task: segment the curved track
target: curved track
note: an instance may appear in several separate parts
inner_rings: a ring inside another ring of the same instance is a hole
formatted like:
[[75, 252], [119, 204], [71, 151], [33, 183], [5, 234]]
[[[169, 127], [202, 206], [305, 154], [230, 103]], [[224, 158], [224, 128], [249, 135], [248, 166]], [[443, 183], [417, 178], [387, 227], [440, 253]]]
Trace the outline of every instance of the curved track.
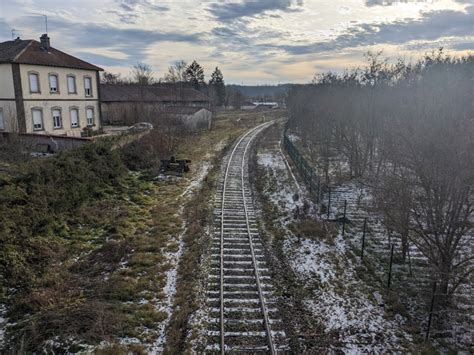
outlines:
[[276, 353], [287, 348], [283, 326], [277, 315], [270, 274], [263, 255], [263, 246], [259, 235], [248, 182], [248, 151], [253, 140], [261, 131], [270, 126], [271, 122], [256, 126], [241, 137], [228, 157], [221, 187], [216, 198], [215, 221], [216, 229], [212, 244], [210, 286], [208, 301], [210, 308], [207, 351], [226, 352]]

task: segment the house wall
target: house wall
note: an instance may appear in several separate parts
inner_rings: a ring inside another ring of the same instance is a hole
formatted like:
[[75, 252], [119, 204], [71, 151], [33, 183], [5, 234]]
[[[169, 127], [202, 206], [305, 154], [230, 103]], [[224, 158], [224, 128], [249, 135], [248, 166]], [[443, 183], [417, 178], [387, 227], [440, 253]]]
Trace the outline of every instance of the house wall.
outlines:
[[10, 99], [14, 100], [15, 98], [13, 82], [12, 65], [10, 64], [0, 64], [0, 99]]
[[12, 66], [11, 64], [0, 64], [0, 111], [2, 111], [3, 120], [4, 126], [3, 130], [0, 127], [0, 131], [15, 131], [19, 130], [16, 124], [16, 109], [14, 87], [13, 83]]
[[[95, 125], [91, 127], [94, 131], [100, 127], [99, 116], [99, 105], [98, 101], [24, 101], [25, 111], [25, 115], [27, 131], [29, 133], [63, 135], [79, 137], [82, 131], [87, 125], [86, 108], [90, 107], [94, 109], [94, 121]], [[33, 130], [33, 124], [32, 109], [37, 107], [43, 111], [43, 130], [37, 131]], [[53, 127], [52, 108], [58, 108], [61, 110], [62, 124], [62, 129], [54, 129]], [[74, 107], [78, 109], [79, 115], [79, 127], [75, 128], [71, 127], [70, 109]]]
[[[96, 72], [88, 70], [65, 68], [21, 64], [20, 68], [23, 96], [24, 100], [69, 100], [73, 101], [82, 100], [98, 100], [98, 88], [96, 78]], [[30, 90], [28, 72], [35, 72], [39, 74], [40, 93], [31, 93]], [[54, 74], [58, 75], [59, 89], [59, 93], [50, 93], [49, 84], [49, 74]], [[74, 75], [76, 78], [76, 94], [69, 94], [67, 84], [67, 75]], [[92, 80], [92, 96], [86, 98], [84, 86], [84, 78], [89, 76]]]
[[[21, 84], [23, 95], [23, 103], [25, 111], [26, 133], [32, 133], [74, 136], [79, 137], [83, 129], [87, 127], [86, 108], [92, 107], [94, 111], [94, 125], [89, 128], [96, 130], [100, 127], [101, 122], [97, 80], [97, 76], [95, 71], [77, 69], [30, 65], [22, 65], [20, 67]], [[37, 108], [43, 110], [43, 130], [33, 130], [32, 108]], [[39, 93], [34, 93], [30, 92], [29, 78], [29, 72], [37, 73], [39, 77]], [[53, 129], [52, 111], [53, 107], [61, 109], [62, 127], [59, 129]], [[75, 128], [71, 128], [70, 109], [74, 107], [78, 109], [79, 115], [79, 127]], [[56, 74], [58, 77], [58, 93], [50, 93], [49, 79], [49, 74]], [[67, 75], [74, 75], [76, 79], [76, 93], [72, 94], [68, 93], [67, 80]], [[84, 77], [91, 77], [92, 85], [92, 94], [89, 98], [85, 93]]]

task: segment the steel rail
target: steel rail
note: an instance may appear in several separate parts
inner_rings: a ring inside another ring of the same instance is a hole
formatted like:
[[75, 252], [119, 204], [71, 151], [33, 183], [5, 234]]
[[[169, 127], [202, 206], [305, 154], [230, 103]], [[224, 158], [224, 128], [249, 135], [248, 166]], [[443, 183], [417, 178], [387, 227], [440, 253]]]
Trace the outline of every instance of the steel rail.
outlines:
[[256, 136], [263, 128], [261, 128], [248, 142], [245, 148], [242, 159], [241, 171], [242, 193], [245, 216], [251, 254], [254, 266], [254, 271], [256, 279], [256, 284], [264, 318], [264, 322], [270, 354], [273, 355], [276, 353], [273, 341], [271, 334], [271, 330], [269, 324], [269, 319], [267, 310], [265, 304], [265, 300], [262, 291], [260, 281], [260, 277], [258, 269], [257, 261], [255, 255], [253, 244], [252, 235], [250, 229], [245, 192], [244, 172], [245, 166], [245, 157], [248, 149], [252, 141]]
[[[235, 145], [229, 157], [224, 176], [221, 206], [221, 220], [220, 243], [220, 344], [221, 354], [225, 354], [225, 340], [224, 317], [224, 247], [224, 217], [225, 197], [227, 180], [232, 160], [236, 150], [244, 139], [258, 130], [258, 133], [265, 126], [270, 124], [268, 122], [255, 127], [244, 134]], [[250, 231], [249, 227], [247, 211], [245, 211], [248, 232]], [[244, 186], [242, 185], [243, 194], [245, 194], [244, 190]], [[253, 254], [253, 260], [255, 264], [255, 259]], [[259, 293], [261, 296], [261, 291], [259, 288]], [[245, 199], [244, 201], [244, 207], [245, 205]]]

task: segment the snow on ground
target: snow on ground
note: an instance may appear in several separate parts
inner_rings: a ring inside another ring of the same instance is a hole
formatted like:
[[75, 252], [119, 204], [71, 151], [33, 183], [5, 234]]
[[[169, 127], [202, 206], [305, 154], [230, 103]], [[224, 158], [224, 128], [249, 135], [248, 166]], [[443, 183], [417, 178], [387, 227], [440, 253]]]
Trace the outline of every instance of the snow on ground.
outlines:
[[[183, 231], [178, 237], [178, 251], [171, 253], [166, 253], [165, 255], [169, 264], [173, 266], [166, 272], [166, 284], [163, 290], [165, 297], [158, 307], [158, 310], [166, 313], [168, 318], [159, 325], [159, 337], [150, 349], [150, 354], [159, 354], [163, 351], [166, 341], [166, 329], [170, 321], [172, 313], [172, 308], [176, 292], [177, 280], [177, 270], [179, 261], [183, 252], [184, 244], [183, 237], [186, 232], [186, 228], [183, 226]], [[191, 179], [189, 184], [181, 195], [187, 198], [197, 191], [202, 184], [205, 178], [213, 166], [208, 160], [200, 163], [199, 168]], [[180, 208], [179, 214], [182, 214], [184, 208]]]
[[[285, 161], [283, 156], [277, 152], [271, 152], [267, 153], [258, 153], [257, 158], [258, 164], [267, 168], [269, 172], [275, 180], [283, 178], [287, 181], [291, 178], [287, 169]], [[282, 209], [292, 211], [296, 208], [302, 207], [301, 199], [297, 198], [295, 201], [295, 195], [298, 191], [290, 184], [286, 184], [279, 189], [272, 191], [270, 197], [273, 203], [282, 207]]]
[[188, 185], [182, 194], [182, 196], [186, 196], [191, 193], [193, 192], [201, 186], [202, 182], [212, 167], [211, 163], [207, 161], [203, 161], [200, 165], [198, 170], [194, 176], [191, 180], [190, 184]]
[[179, 246], [177, 252], [171, 253], [166, 253], [166, 257], [168, 261], [173, 267], [166, 272], [166, 284], [163, 290], [165, 297], [158, 309], [158, 310], [167, 314], [167, 319], [160, 324], [158, 330], [160, 335], [153, 345], [150, 350], [150, 354], [159, 354], [163, 351], [166, 340], [166, 334], [165, 332], [171, 318], [174, 299], [176, 293], [177, 275], [177, 268], [179, 260], [183, 252], [184, 243], [183, 241], [183, 237], [186, 232], [186, 228], [179, 236]]
[[6, 313], [6, 309], [4, 305], [0, 305], [0, 349], [3, 347], [5, 331], [6, 323], [7, 325], [7, 320], [4, 318]]
[[384, 309], [379, 306], [377, 301], [365, 284], [356, 277], [353, 263], [347, 259], [345, 240], [339, 235], [334, 246], [323, 241], [304, 239], [300, 241], [295, 236], [290, 236], [285, 244], [285, 251], [291, 266], [298, 276], [303, 286], [311, 291], [310, 296], [305, 300], [305, 304], [315, 317], [322, 321], [326, 328], [326, 332], [336, 331], [342, 344], [341, 350], [348, 352], [377, 352], [391, 350], [398, 350], [403, 339], [408, 340], [409, 336], [402, 331], [403, 321], [401, 317], [394, 320], [387, 320]]
[[[349, 353], [399, 351], [404, 348], [402, 344], [411, 341], [410, 336], [402, 330], [404, 319], [398, 315], [392, 320], [387, 319], [384, 309], [380, 307], [374, 292], [354, 274], [356, 265], [348, 258], [349, 248], [348, 242], [340, 234], [333, 240], [313, 238], [295, 237], [288, 229], [288, 236], [284, 246], [284, 254], [301, 283], [301, 287], [308, 291], [303, 302], [315, 320], [323, 322], [326, 332], [336, 332], [341, 345], [332, 349]], [[260, 149], [257, 161], [259, 166], [265, 170], [267, 179], [265, 191], [271, 201], [278, 209], [283, 218], [278, 218], [285, 227], [292, 220], [293, 211], [297, 206], [301, 207], [302, 197], [295, 203], [293, 196], [297, 188], [280, 149], [276, 146], [272, 148]]]

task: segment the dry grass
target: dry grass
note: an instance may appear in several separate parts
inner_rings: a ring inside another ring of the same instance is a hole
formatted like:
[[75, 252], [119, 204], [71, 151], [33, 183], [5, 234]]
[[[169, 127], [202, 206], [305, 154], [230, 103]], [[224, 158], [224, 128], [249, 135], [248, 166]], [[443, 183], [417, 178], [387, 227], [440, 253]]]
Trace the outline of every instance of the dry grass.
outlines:
[[[191, 136], [184, 140], [176, 155], [186, 156], [192, 160], [191, 171], [185, 178], [166, 181], [146, 180], [141, 173], [129, 173], [121, 178], [119, 188], [107, 188], [96, 198], [78, 207], [68, 219], [62, 220], [61, 234], [56, 237], [61, 247], [53, 257], [57, 259], [28, 289], [27, 297], [11, 299], [10, 319], [18, 323], [7, 333], [9, 348], [15, 351], [38, 351], [42, 349], [59, 352], [81, 350], [81, 344], [94, 346], [105, 340], [112, 345], [98, 349], [99, 354], [144, 353], [144, 347], [135, 345], [119, 345], [122, 338], [136, 338], [141, 344], [152, 344], [159, 335], [158, 326], [167, 318], [167, 314], [156, 310], [165, 297], [163, 290], [166, 283], [166, 271], [173, 267], [165, 255], [169, 252], [177, 252], [179, 245], [179, 237], [186, 226], [184, 255], [179, 265], [179, 279], [172, 320], [168, 332], [168, 353], [183, 351], [189, 316], [195, 309], [193, 290], [196, 284], [196, 275], [203, 250], [203, 232], [209, 220], [209, 199], [214, 190], [223, 151], [244, 131], [257, 123], [254, 115], [241, 114], [237, 120], [232, 114], [217, 120], [213, 130]], [[198, 192], [191, 196], [183, 194], [206, 160], [216, 165]], [[48, 342], [53, 338], [57, 339], [54, 344]]]

